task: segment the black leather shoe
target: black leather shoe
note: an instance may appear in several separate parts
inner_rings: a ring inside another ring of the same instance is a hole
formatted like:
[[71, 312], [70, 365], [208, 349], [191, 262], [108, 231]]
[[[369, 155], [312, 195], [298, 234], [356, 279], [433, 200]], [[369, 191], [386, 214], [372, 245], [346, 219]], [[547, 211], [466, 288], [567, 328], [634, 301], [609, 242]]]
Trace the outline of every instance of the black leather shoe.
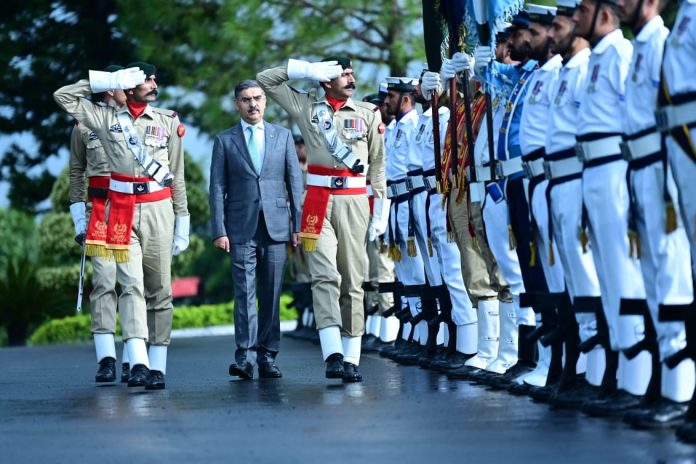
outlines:
[[641, 406], [641, 397], [633, 395], [623, 390], [617, 390], [601, 399], [588, 400], [582, 407], [582, 412], [593, 417], [619, 417], [625, 415], [629, 409], [635, 408]]
[[110, 382], [114, 382], [116, 378], [115, 359], [111, 357], [106, 357], [99, 361], [99, 367], [97, 372], [95, 376], [95, 381], [99, 383]]
[[683, 442], [692, 444], [696, 444], [696, 421], [692, 420], [688, 420], [678, 427], [676, 432], [676, 436]]
[[527, 395], [533, 386], [525, 382], [519, 383], [515, 381], [507, 389], [507, 391], [514, 395]]
[[596, 399], [599, 392], [599, 388], [594, 386], [583, 380], [578, 380], [576, 384], [570, 388], [560, 389], [549, 398], [549, 402], [551, 406], [560, 409], [579, 409], [588, 401]]
[[121, 383], [127, 383], [130, 376], [130, 367], [129, 363], [124, 363], [123, 362], [122, 367], [121, 380], [120, 378]]
[[437, 371], [445, 373], [464, 367], [465, 364], [473, 355], [457, 352], [452, 353], [454, 354], [449, 355], [443, 359], [435, 360], [433, 363], [433, 368]]
[[[509, 369], [501, 376], [492, 377], [488, 385], [495, 389], [508, 389], [515, 383], [517, 378], [533, 370], [531, 366], [519, 362]], [[526, 390], [525, 392], [520, 394], [526, 394]]]
[[345, 383], [362, 382], [362, 376], [359, 372], [357, 366], [349, 362], [344, 362], [343, 366], [344, 372], [341, 380]]
[[552, 395], [558, 391], [558, 383], [554, 384], [541, 387], [531, 387], [527, 393], [530, 398], [534, 401], [539, 402], [548, 402]]
[[149, 369], [145, 366], [141, 364], [137, 364], [130, 370], [130, 375], [128, 381], [128, 387], [138, 387], [145, 386], [147, 382], [149, 374]]
[[448, 379], [453, 380], [469, 380], [472, 375], [482, 370], [478, 368], [471, 366], [467, 366], [465, 365], [459, 368], [450, 370], [447, 374]]
[[661, 399], [658, 403], [650, 407], [643, 408], [627, 413], [623, 420], [633, 427], [639, 429], [659, 429], [673, 427], [682, 423], [685, 417], [688, 407], [688, 403], [678, 403], [665, 399]]
[[160, 371], [156, 370], [150, 370], [145, 387], [146, 390], [159, 390], [165, 388], [165, 378], [164, 374]]
[[344, 378], [344, 368], [343, 355], [339, 353], [334, 353], [327, 358], [326, 363], [326, 368], [325, 377], [330, 379], [337, 378]]
[[274, 362], [263, 362], [258, 365], [258, 372], [260, 378], [281, 378], [282, 374], [279, 368], [275, 364]]
[[240, 378], [244, 380], [251, 380], [253, 377], [253, 367], [250, 363], [246, 361], [242, 363], [234, 363], [230, 364], [228, 371], [230, 376], [235, 376]]

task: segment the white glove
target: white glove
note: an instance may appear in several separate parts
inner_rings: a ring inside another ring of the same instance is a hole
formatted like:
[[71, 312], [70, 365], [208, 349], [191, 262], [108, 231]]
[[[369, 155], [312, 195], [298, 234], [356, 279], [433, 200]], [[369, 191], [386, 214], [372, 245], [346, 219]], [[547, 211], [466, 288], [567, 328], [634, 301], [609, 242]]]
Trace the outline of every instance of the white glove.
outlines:
[[332, 61], [311, 63], [305, 61], [290, 59], [287, 65], [287, 73], [289, 79], [307, 79], [322, 82], [327, 82], [342, 75], [343, 70], [342, 66], [336, 61]]
[[458, 52], [452, 56], [451, 62], [454, 68], [457, 73], [470, 70], [475, 66], [475, 58], [464, 53]]
[[442, 89], [440, 74], [433, 72], [428, 71], [423, 74], [422, 78], [421, 87], [421, 92], [423, 96], [426, 100], [430, 100], [434, 92], [441, 93]]
[[90, 86], [93, 93], [106, 92], [104, 91], [119, 89], [131, 89], [145, 82], [147, 77], [143, 71], [136, 67], [132, 67], [114, 72], [109, 72], [89, 70], [89, 76]]
[[442, 82], [446, 82], [452, 78], [457, 74], [451, 59], [443, 59], [442, 66], [440, 72], [440, 77]]
[[174, 231], [172, 252], [173, 256], [177, 256], [188, 248], [189, 244], [190, 216], [177, 216], [175, 219], [175, 226]]
[[87, 225], [85, 202], [77, 202], [71, 204], [69, 208], [73, 223], [75, 232], [75, 238], [81, 245], [82, 241], [81, 236], [85, 237]]
[[384, 234], [387, 228], [390, 208], [390, 200], [385, 198], [383, 199], [375, 198], [373, 206], [373, 215], [368, 229], [369, 233], [368, 237], [370, 242], [376, 240], [380, 235]]
[[474, 58], [475, 62], [474, 67], [476, 74], [480, 74], [483, 70], [493, 59], [493, 51], [490, 46], [482, 46], [480, 45], [475, 48], [474, 53]]

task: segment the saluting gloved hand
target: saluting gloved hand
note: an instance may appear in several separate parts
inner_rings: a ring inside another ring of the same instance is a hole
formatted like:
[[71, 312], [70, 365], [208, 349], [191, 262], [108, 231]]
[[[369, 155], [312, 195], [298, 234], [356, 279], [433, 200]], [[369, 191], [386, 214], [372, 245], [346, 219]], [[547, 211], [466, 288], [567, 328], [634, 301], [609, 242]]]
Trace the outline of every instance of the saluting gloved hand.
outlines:
[[439, 94], [442, 90], [440, 74], [431, 71], [427, 71], [422, 75], [421, 84], [421, 92], [423, 96], [426, 100], [430, 100], [432, 98], [433, 92], [437, 92]]
[[388, 222], [390, 207], [390, 200], [386, 198], [375, 198], [373, 206], [373, 214], [368, 230], [368, 235], [369, 241], [373, 241], [386, 232]]
[[72, 219], [74, 227], [75, 233], [75, 240], [79, 245], [83, 244], [86, 234], [86, 229], [87, 225], [86, 214], [85, 202], [77, 202], [70, 205], [70, 212]]
[[190, 220], [190, 216], [177, 216], [175, 219], [175, 224], [172, 251], [173, 256], [177, 256], [188, 248], [189, 244]]
[[113, 72], [109, 72], [89, 70], [89, 76], [90, 86], [93, 93], [97, 93], [117, 89], [131, 89], [145, 82], [147, 77], [144, 72], [137, 67], [133, 67]]
[[474, 54], [474, 58], [475, 62], [474, 69], [477, 74], [482, 73], [484, 68], [493, 60], [493, 49], [489, 46], [484, 46], [480, 45], [475, 47]]
[[342, 75], [343, 70], [342, 66], [336, 61], [331, 61], [311, 63], [305, 61], [290, 59], [287, 65], [287, 71], [289, 79], [308, 79], [320, 82], [327, 82]]

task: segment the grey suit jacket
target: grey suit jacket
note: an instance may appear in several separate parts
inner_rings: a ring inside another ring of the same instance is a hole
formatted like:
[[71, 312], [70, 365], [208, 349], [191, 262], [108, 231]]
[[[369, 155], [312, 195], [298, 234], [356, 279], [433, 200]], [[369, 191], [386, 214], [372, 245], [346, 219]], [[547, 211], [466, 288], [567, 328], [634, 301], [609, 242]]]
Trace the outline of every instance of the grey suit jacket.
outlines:
[[288, 241], [292, 232], [299, 232], [300, 228], [302, 194], [304, 189], [303, 179], [290, 130], [265, 122], [265, 155], [260, 173], [256, 172], [251, 159], [240, 123], [216, 136], [213, 148], [210, 177], [209, 202], [210, 206], [213, 238], [227, 235], [231, 243], [242, 243], [252, 239], [256, 233], [259, 217], [259, 213], [262, 209], [270, 238], [276, 241]]

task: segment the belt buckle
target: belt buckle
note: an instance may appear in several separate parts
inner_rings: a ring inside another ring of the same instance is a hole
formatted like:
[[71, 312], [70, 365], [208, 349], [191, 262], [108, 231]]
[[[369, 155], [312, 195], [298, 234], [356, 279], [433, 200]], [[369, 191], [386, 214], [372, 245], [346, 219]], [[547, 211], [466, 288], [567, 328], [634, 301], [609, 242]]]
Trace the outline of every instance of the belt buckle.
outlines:
[[574, 146], [575, 153], [579, 161], [583, 164], [585, 163], [585, 151], [583, 146], [583, 142], [579, 142]]
[[632, 154], [629, 146], [627, 142], [622, 140], [619, 144], [624, 161], [625, 160], [629, 162], [632, 161]]
[[332, 176], [331, 179], [331, 188], [336, 189], [342, 189], [347, 188], [347, 179], [346, 177], [338, 176]]
[[149, 183], [147, 182], [134, 182], [132, 185], [133, 194], [138, 195], [145, 194], [149, 193]]
[[388, 187], [390, 191], [392, 198], [394, 198], [398, 196], [398, 191], [397, 186], [396, 184], [392, 184], [388, 186]]
[[406, 187], [408, 191], [414, 190], [413, 189], [413, 182], [411, 178], [409, 177], [408, 176], [405, 180]]
[[534, 177], [530, 162], [522, 162], [522, 167], [524, 174], [526, 178], [531, 180]]
[[433, 189], [434, 187], [430, 185], [429, 178], [429, 177], [424, 176], [423, 178], [423, 182], [426, 189], [427, 190], [429, 191]]
[[655, 111], [656, 128], [659, 132], [664, 133], [668, 132], [669, 128], [667, 112], [667, 108], [660, 108]]
[[552, 173], [550, 163], [549, 161], [544, 161], [543, 164], [544, 176], [546, 180], [551, 180], [552, 178]]
[[496, 164], [495, 167], [496, 173], [499, 178], [503, 178], [505, 177], [503, 165], [504, 161], [499, 160]]

